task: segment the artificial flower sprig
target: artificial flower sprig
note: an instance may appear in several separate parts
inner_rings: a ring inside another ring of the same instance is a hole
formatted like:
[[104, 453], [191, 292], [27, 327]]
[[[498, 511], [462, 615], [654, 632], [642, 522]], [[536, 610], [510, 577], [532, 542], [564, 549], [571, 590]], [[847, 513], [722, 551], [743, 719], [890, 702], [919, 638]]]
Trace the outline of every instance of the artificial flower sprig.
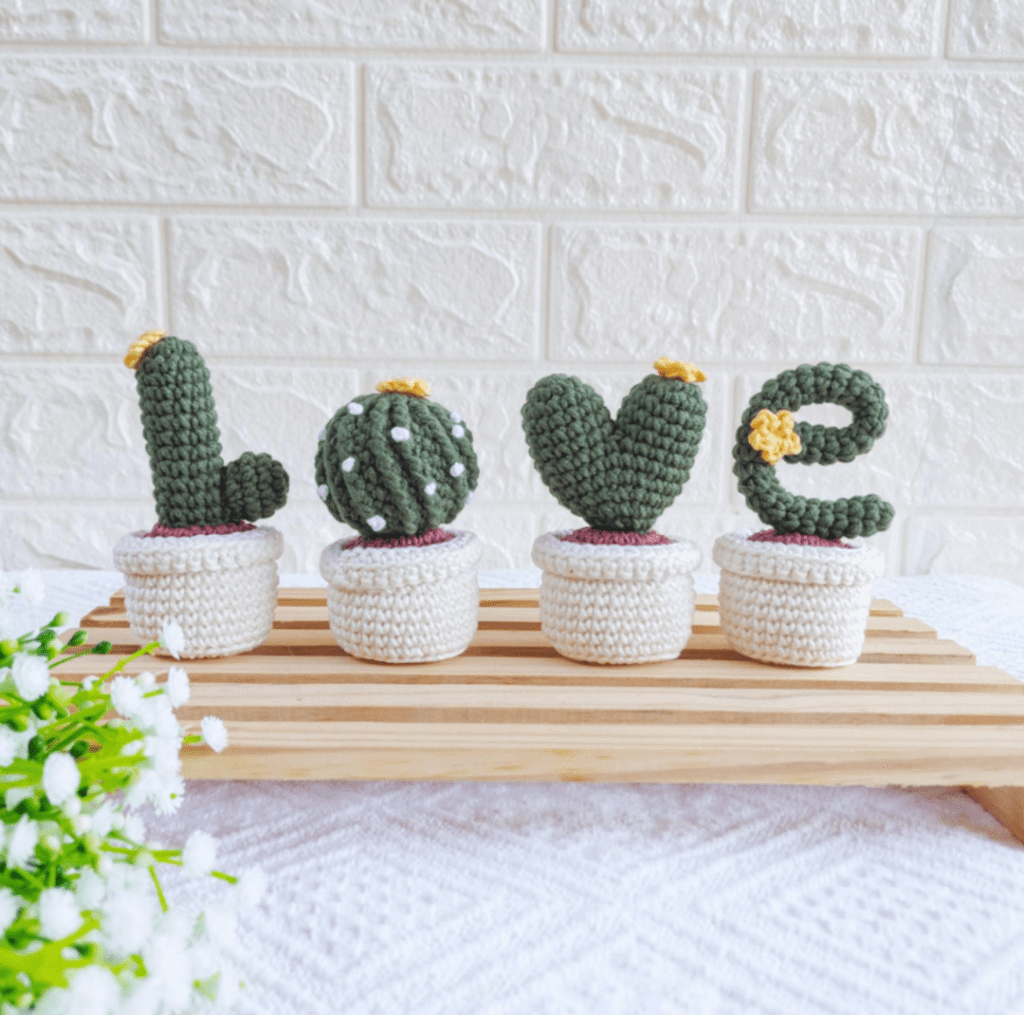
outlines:
[[[49, 1015], [177, 1014], [203, 998], [225, 1011], [237, 994], [238, 978], [220, 951], [233, 936], [234, 906], [256, 901], [264, 888], [264, 875], [255, 868], [236, 878], [215, 869], [216, 840], [203, 831], [193, 832], [183, 850], [160, 848], [147, 841], [139, 807], [148, 803], [164, 814], [179, 808], [184, 790], [180, 758], [181, 744], [205, 741], [218, 752], [227, 745], [226, 729], [216, 716], [202, 720], [202, 735], [184, 736], [173, 710], [190, 698], [186, 670], [173, 665], [162, 683], [149, 671], [132, 678], [121, 673], [127, 663], [161, 646], [177, 657], [183, 639], [179, 626], [171, 624], [160, 639], [119, 662], [103, 676], [62, 682], [53, 671], [74, 655], [109, 653], [109, 642], [75, 653], [87, 636], [77, 630], [64, 645], [56, 634], [68, 618], [60, 613], [42, 627], [21, 636], [0, 638], [0, 845], [0, 1012], [29, 1010]], [[194, 920], [170, 909], [157, 872], [157, 864], [179, 866], [191, 875], [211, 875], [236, 886], [229, 904], [212, 906]]]

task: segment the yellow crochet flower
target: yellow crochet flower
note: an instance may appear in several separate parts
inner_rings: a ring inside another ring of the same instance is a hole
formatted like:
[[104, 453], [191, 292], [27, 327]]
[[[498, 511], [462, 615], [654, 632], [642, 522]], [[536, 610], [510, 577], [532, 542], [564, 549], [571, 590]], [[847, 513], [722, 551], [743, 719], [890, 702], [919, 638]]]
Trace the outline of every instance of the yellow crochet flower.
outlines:
[[792, 413], [782, 409], [777, 415], [766, 409], [762, 409], [750, 422], [751, 432], [747, 438], [753, 448], [760, 451], [763, 460], [774, 465], [784, 456], [798, 453], [802, 446], [799, 437], [795, 432]]
[[167, 332], [155, 330], [143, 333], [129, 348], [124, 360], [125, 365], [134, 370], [145, 351], [167, 336]]
[[406, 394], [424, 398], [429, 396], [431, 392], [431, 387], [426, 381], [411, 377], [402, 377], [381, 381], [376, 386], [376, 391], [383, 393], [389, 392]]
[[667, 357], [661, 357], [653, 364], [658, 373], [663, 377], [676, 377], [690, 383], [697, 383], [706, 381], [706, 374], [692, 363], [673, 360]]

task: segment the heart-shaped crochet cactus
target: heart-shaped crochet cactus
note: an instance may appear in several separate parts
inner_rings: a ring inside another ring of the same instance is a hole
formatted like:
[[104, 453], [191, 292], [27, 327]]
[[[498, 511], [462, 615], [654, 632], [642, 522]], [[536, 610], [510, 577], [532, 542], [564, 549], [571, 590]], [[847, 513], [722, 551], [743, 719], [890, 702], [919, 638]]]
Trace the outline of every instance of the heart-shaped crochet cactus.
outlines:
[[522, 423], [531, 457], [541, 477], [558, 502], [595, 529], [646, 534], [687, 483], [704, 429], [707, 408], [696, 382], [704, 380], [704, 375], [690, 364], [658, 360], [658, 374], [648, 376], [629, 391], [614, 421], [600, 395], [578, 378], [560, 374], [545, 376], [530, 390], [522, 410]]

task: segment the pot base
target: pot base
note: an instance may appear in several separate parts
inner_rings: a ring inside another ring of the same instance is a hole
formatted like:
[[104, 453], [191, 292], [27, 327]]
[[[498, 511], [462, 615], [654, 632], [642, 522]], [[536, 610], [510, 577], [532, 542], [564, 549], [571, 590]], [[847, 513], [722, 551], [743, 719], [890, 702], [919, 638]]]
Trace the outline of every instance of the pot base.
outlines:
[[722, 567], [718, 599], [722, 630], [731, 648], [750, 659], [786, 666], [832, 668], [854, 664], [862, 652], [871, 600], [871, 583], [884, 570], [884, 557], [876, 549], [864, 547], [821, 547], [747, 540], [747, 533], [733, 533], [716, 539], [713, 558]]
[[467, 532], [456, 532], [455, 538], [434, 545], [390, 548], [343, 547], [343, 540], [326, 547], [321, 557], [320, 570], [328, 585], [327, 599], [330, 628], [335, 640], [348, 653], [359, 658], [388, 663], [411, 663], [437, 661], [460, 655], [469, 645], [477, 631], [479, 596], [476, 566], [483, 548], [475, 536]]
[[159, 639], [166, 624], [173, 620], [181, 625], [185, 642], [182, 659], [224, 656], [249, 651], [264, 642], [272, 630], [278, 583], [276, 560], [284, 550], [280, 532], [265, 526], [244, 532], [176, 537], [153, 537], [136, 532], [122, 537], [114, 551], [115, 564], [125, 575], [125, 602], [131, 631], [144, 643]]

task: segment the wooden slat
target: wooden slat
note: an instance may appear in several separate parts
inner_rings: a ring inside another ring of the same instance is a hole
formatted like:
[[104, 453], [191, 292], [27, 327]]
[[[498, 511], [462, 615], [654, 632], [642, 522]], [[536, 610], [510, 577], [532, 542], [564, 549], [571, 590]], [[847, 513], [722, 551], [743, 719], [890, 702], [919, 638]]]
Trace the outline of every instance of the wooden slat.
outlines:
[[231, 746], [220, 756], [198, 748], [183, 751], [184, 772], [187, 778], [550, 780], [573, 781], [771, 783], [837, 785], [954, 785], [976, 780], [1024, 784], [1019, 727], [935, 726], [708, 726], [465, 724], [286, 722], [227, 722]]
[[[228, 724], [231, 745], [222, 755], [191, 747], [184, 752], [184, 771], [190, 778], [537, 779], [678, 782], [690, 781], [849, 784], [961, 785], [1024, 840], [1024, 684], [993, 667], [977, 667], [973, 655], [885, 600], [872, 601], [862, 656], [853, 666], [819, 669], [763, 665], [734, 653], [721, 631], [716, 596], [698, 596], [692, 637], [678, 660], [621, 667], [583, 665], [559, 656], [541, 632], [536, 590], [482, 590], [479, 631], [466, 654], [442, 662], [393, 666], [356, 659], [342, 652], [329, 632], [324, 589], [281, 589], [274, 629], [264, 646], [242, 656], [184, 661], [192, 682], [192, 700], [178, 712], [187, 728], [216, 713]], [[84, 619], [90, 644], [106, 638], [122, 656], [138, 646], [127, 625], [122, 595]], [[112, 660], [86, 656], [62, 666], [63, 675], [73, 678], [107, 670]], [[142, 657], [127, 666], [128, 673], [164, 669], [169, 661]]]
[[[480, 589], [481, 606], [510, 607], [536, 607], [538, 602], [538, 589]], [[326, 606], [326, 588], [307, 587], [303, 588], [280, 588], [278, 594], [278, 604], [289, 606]], [[902, 617], [904, 611], [886, 599], [874, 599], [871, 605], [871, 614], [875, 616]], [[696, 594], [695, 599], [695, 609], [717, 611], [717, 596], [712, 594]], [[111, 596], [110, 606], [124, 610], [124, 591], [118, 591]]]

